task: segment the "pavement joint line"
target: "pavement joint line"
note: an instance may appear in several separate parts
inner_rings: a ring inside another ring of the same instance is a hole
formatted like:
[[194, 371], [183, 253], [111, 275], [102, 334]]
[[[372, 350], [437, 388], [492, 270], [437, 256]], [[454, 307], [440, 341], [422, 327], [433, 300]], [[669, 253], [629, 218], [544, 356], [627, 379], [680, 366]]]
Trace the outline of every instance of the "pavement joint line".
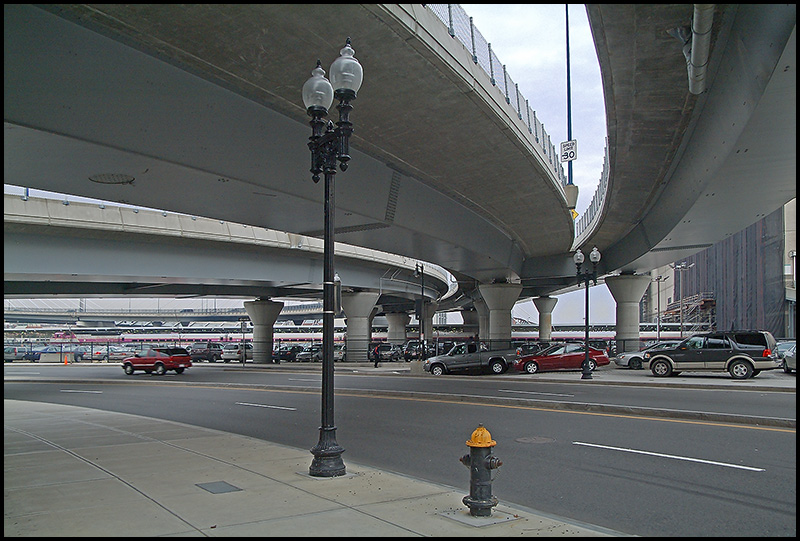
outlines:
[[106, 474], [110, 477], [116, 480], [148, 500], [179, 520], [197, 532], [202, 533], [201, 529], [195, 526], [173, 511], [135, 486], [118, 475], [81, 455], [71, 450], [59, 445], [36, 434], [4, 424], [4, 429], [10, 430], [16, 433], [35, 439], [80, 461]]

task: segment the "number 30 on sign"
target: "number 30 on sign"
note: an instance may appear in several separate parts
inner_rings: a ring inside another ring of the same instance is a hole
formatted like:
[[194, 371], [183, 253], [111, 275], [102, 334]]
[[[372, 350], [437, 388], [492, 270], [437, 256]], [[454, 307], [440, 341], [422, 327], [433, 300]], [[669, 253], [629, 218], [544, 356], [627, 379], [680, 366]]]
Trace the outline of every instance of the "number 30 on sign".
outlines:
[[577, 140], [569, 140], [561, 143], [560, 152], [560, 162], [574, 161], [577, 157]]

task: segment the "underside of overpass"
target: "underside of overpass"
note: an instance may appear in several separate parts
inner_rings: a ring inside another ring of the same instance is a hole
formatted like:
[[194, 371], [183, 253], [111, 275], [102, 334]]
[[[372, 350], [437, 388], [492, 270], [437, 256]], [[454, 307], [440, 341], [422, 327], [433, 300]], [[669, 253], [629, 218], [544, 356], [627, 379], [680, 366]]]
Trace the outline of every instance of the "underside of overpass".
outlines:
[[454, 273], [467, 295], [480, 283], [519, 282], [524, 297], [554, 294], [575, 284], [571, 252], [577, 245], [596, 245], [603, 251], [600, 273], [640, 273], [698, 251], [746, 227], [796, 196], [796, 82], [795, 5], [718, 5], [713, 13], [705, 91], [698, 96], [688, 92], [686, 59], [675, 31], [692, 26], [693, 5], [588, 5], [606, 99], [610, 164], [608, 193], [596, 224], [577, 241], [564, 192], [525, 128], [463, 46], [448, 35], [445, 27], [421, 5], [106, 5], [4, 6], [4, 170], [7, 183], [172, 211], [311, 236], [322, 234], [322, 189], [308, 178], [308, 129], [299, 90], [318, 57], [328, 66], [348, 35], [365, 70], [365, 82], [355, 103], [353, 153], [350, 169], [337, 177], [337, 240], [436, 263]]

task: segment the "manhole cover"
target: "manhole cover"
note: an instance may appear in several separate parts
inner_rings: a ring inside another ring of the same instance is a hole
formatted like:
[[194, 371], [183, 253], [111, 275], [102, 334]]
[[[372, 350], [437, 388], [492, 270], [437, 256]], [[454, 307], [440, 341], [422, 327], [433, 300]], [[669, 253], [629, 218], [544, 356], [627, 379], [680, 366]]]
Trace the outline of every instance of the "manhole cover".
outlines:
[[532, 436], [530, 437], [524, 437], [516, 438], [515, 441], [520, 443], [533, 444], [553, 443], [556, 439], [547, 437], [539, 436]]

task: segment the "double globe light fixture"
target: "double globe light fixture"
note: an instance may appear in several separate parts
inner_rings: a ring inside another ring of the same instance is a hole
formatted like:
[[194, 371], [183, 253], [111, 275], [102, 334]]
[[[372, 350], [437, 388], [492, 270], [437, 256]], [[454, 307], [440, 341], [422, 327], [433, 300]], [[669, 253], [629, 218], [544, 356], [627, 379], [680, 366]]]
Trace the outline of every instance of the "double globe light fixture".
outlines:
[[[312, 476], [331, 477], [345, 475], [346, 469], [341, 456], [344, 450], [336, 441], [336, 428], [334, 424], [334, 363], [333, 354], [334, 320], [336, 312], [336, 283], [334, 273], [334, 185], [337, 163], [342, 171], [346, 170], [350, 161], [349, 148], [349, 139], [354, 130], [348, 116], [352, 108], [351, 102], [355, 100], [363, 80], [363, 69], [356, 58], [349, 37], [338, 58], [330, 65], [330, 82], [326, 77], [319, 60], [302, 89], [302, 98], [308, 114], [311, 118], [312, 133], [308, 145], [311, 152], [311, 166], [312, 180], [318, 184], [321, 172], [324, 176], [323, 295], [323, 348], [321, 421], [319, 443], [310, 450], [314, 457], [308, 473]], [[338, 101], [339, 119], [335, 126], [331, 121], [324, 122], [335, 97]]]

